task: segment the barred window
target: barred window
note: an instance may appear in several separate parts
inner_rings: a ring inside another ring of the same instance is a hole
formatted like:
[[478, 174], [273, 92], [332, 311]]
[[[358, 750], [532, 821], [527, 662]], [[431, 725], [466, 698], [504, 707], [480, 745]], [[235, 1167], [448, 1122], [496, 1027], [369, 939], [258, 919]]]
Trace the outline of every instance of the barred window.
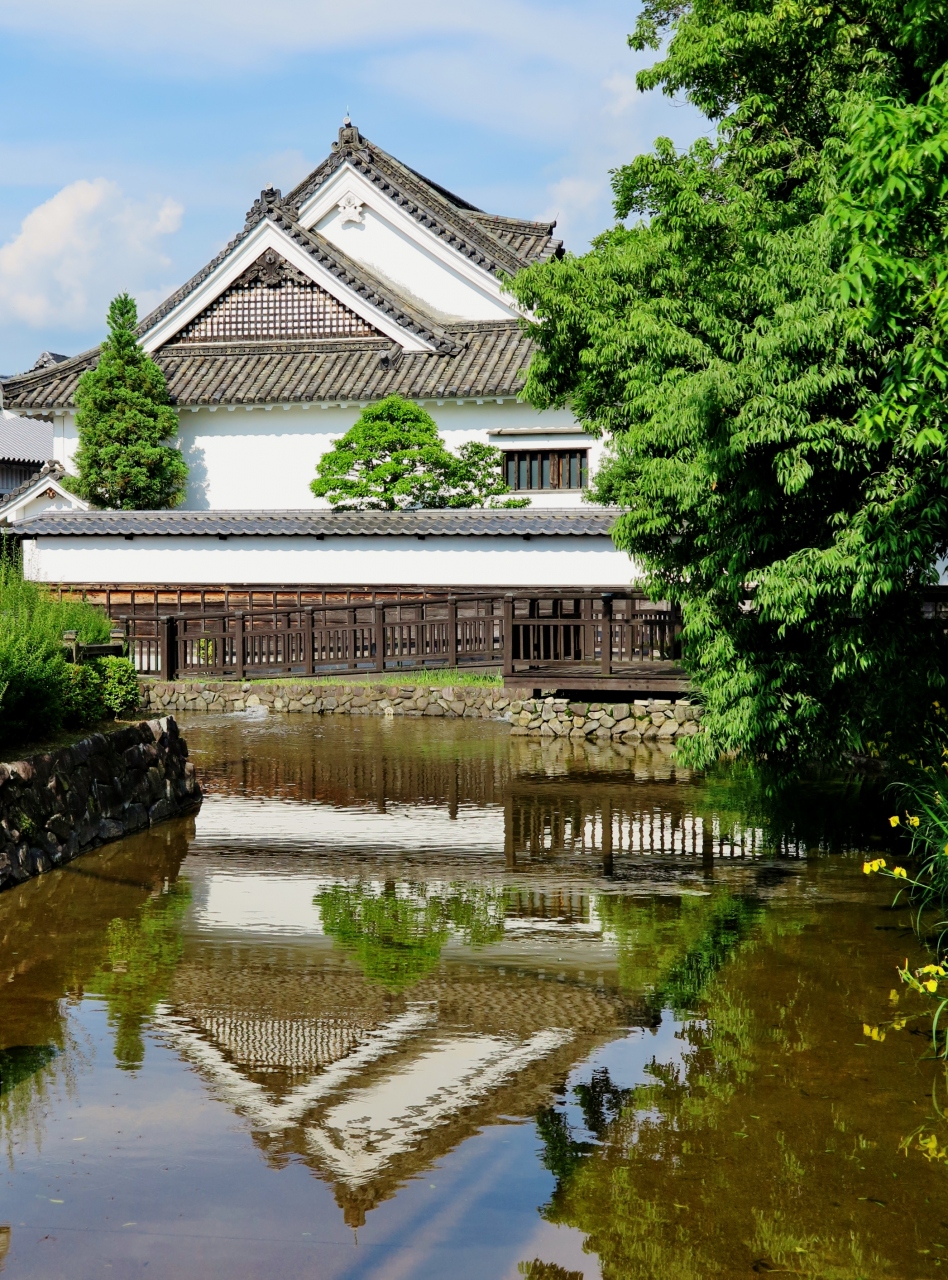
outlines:
[[583, 489], [588, 485], [588, 454], [586, 450], [545, 451], [507, 451], [506, 456], [506, 483], [511, 490]]

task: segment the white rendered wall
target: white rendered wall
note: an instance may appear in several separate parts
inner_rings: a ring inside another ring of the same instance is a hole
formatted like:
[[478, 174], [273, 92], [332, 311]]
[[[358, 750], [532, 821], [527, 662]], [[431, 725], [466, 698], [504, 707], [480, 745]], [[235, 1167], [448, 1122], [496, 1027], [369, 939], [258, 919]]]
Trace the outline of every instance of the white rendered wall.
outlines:
[[132, 582], [146, 584], [229, 583], [254, 584], [284, 583], [520, 587], [543, 586], [626, 586], [634, 575], [634, 564], [624, 553], [617, 551], [608, 536], [563, 536], [535, 536], [529, 542], [520, 537], [354, 537], [232, 537], [224, 541], [208, 536], [152, 537], [43, 537], [24, 543], [24, 570], [29, 579], [53, 583], [92, 582]]
[[[354, 424], [361, 410], [357, 402], [343, 408], [334, 403], [327, 407], [298, 405], [248, 408], [181, 410], [179, 443], [189, 468], [189, 483], [184, 508], [194, 510], [292, 510], [328, 508], [328, 501], [315, 499], [309, 488], [319, 459]], [[568, 410], [539, 412], [510, 398], [503, 401], [425, 403], [449, 449], [455, 451], [472, 439], [509, 448], [589, 448], [590, 471], [594, 471], [602, 451], [602, 443], [580, 432]], [[581, 491], [523, 493], [537, 506], [577, 506], [581, 501]], [[523, 430], [523, 437], [505, 434], [513, 430]]]
[[[179, 411], [179, 442], [190, 472], [183, 510], [294, 510], [326, 508], [329, 502], [316, 499], [308, 489], [320, 457], [354, 424], [363, 406], [354, 401], [342, 408], [338, 402], [321, 405], [223, 406]], [[603, 453], [603, 442], [583, 433], [568, 409], [539, 411], [510, 397], [498, 404], [495, 399], [435, 402], [426, 400], [423, 405], [436, 422], [447, 447], [456, 452], [465, 442], [476, 440], [506, 449], [585, 448], [589, 452], [589, 476], [595, 472]], [[73, 473], [77, 439], [74, 414], [66, 413], [54, 422], [54, 457]], [[548, 491], [522, 491], [515, 496], [529, 497], [533, 506], [563, 508], [581, 504], [580, 490]]]

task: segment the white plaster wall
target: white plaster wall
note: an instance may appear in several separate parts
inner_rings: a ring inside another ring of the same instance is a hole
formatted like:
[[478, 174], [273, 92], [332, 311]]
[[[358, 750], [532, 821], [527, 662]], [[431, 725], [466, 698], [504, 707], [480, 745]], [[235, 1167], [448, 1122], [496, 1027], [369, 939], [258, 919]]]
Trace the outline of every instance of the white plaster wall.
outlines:
[[[195, 412], [185, 407], [179, 412], [179, 443], [189, 467], [188, 491], [182, 508], [192, 510], [325, 509], [329, 504], [312, 496], [309, 488], [319, 458], [354, 424], [361, 410], [361, 403], [329, 403], [324, 409], [320, 404], [261, 407], [201, 407]], [[496, 399], [424, 402], [425, 409], [432, 415], [448, 448], [455, 451], [472, 439], [507, 449], [548, 448], [587, 448], [591, 476], [599, 465], [604, 447], [603, 442], [582, 433], [568, 409], [538, 411], [509, 397], [497, 403]], [[77, 437], [74, 414], [58, 415], [54, 424], [54, 457], [73, 473]], [[539, 491], [516, 495], [530, 497], [533, 506], [557, 508], [579, 506], [581, 491]]]
[[536, 536], [528, 542], [519, 537], [361, 537], [327, 537], [323, 542], [311, 537], [231, 537], [225, 541], [203, 536], [121, 538], [123, 537], [43, 537], [24, 543], [24, 569], [30, 579], [48, 582], [135, 582], [145, 584], [227, 583], [406, 584], [507, 587], [544, 586], [628, 586], [636, 567], [626, 555], [616, 550], [608, 536]]
[[[254, 407], [181, 410], [179, 443], [189, 467], [189, 485], [184, 507], [191, 510], [315, 509], [328, 507], [326, 500], [317, 500], [308, 489], [320, 457], [353, 425], [360, 412], [360, 404], [336, 405]], [[539, 412], [510, 398], [503, 401], [425, 402], [448, 448], [454, 451], [473, 439], [507, 448], [584, 447], [590, 451], [590, 472], [594, 471], [602, 452], [602, 443], [580, 432], [568, 410]], [[580, 491], [529, 493], [533, 505], [554, 507], [577, 506], [581, 501]], [[523, 436], [505, 434], [513, 430], [525, 432]]]

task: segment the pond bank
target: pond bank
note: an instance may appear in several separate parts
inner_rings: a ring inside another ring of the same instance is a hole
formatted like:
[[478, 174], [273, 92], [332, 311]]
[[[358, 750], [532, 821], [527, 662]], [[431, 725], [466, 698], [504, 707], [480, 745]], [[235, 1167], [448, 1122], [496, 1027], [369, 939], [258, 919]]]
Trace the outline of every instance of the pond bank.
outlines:
[[192, 811], [200, 805], [201, 793], [193, 764], [187, 759], [187, 746], [173, 718], [169, 717], [124, 727], [110, 734], [95, 733], [68, 747], [0, 765], [0, 891], [64, 863], [93, 848], [166, 819]]
[[581, 702], [564, 698], [532, 698], [529, 690], [506, 690], [499, 686], [456, 685], [327, 684], [273, 681], [252, 683], [181, 681], [169, 682], [142, 680], [142, 706], [149, 712], [186, 711], [215, 713], [238, 712], [260, 707], [275, 713], [322, 715], [326, 714], [466, 718], [506, 721], [515, 735], [584, 738], [615, 738], [634, 742], [657, 739], [667, 741], [697, 733], [703, 708], [687, 700], [648, 699], [620, 702]]

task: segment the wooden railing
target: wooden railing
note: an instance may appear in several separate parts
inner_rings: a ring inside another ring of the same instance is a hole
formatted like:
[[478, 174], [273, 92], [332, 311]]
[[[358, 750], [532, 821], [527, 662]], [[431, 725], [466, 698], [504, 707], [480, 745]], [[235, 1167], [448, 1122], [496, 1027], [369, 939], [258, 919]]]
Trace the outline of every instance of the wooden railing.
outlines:
[[519, 594], [452, 595], [440, 599], [226, 612], [193, 613], [124, 619], [130, 652], [138, 671], [165, 679], [203, 676], [227, 679], [295, 674], [369, 673], [427, 668], [476, 668], [502, 670], [506, 677], [542, 673], [561, 679], [590, 672], [606, 678], [645, 664], [676, 665], [680, 658], [680, 620], [670, 608], [658, 606], [636, 593]]

